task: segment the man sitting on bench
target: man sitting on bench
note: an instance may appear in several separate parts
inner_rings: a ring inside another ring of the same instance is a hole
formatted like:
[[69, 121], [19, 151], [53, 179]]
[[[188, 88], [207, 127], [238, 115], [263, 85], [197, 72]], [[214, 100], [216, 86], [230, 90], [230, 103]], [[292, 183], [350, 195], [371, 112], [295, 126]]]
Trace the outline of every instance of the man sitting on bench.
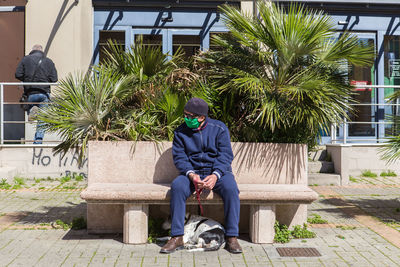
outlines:
[[192, 98], [186, 104], [184, 110], [185, 123], [179, 126], [175, 131], [172, 150], [174, 163], [181, 174], [171, 183], [171, 199], [170, 204], [172, 221], [171, 230], [171, 239], [160, 250], [161, 253], [172, 253], [178, 248], [183, 247], [184, 223], [186, 208], [186, 200], [195, 190], [195, 183], [198, 189], [205, 189], [212, 190], [222, 197], [224, 205], [226, 248], [230, 253], [242, 253], [242, 249], [237, 241], [237, 237], [239, 233], [239, 226], [240, 204], [238, 187], [232, 172], [231, 164], [233, 159], [233, 153], [231, 148], [229, 131], [225, 124], [220, 121], [208, 118], [208, 105], [203, 99], [197, 98]]

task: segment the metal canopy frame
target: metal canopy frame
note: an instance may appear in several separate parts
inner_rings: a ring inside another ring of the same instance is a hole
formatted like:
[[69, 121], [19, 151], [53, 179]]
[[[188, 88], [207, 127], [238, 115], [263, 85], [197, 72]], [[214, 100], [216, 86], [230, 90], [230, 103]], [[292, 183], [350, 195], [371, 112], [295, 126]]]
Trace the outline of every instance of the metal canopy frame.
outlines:
[[92, 0], [92, 3], [95, 8], [98, 7], [151, 7], [149, 8], [159, 7], [174, 8], [179, 7], [202, 8], [215, 8], [219, 5], [224, 4], [236, 5], [240, 5], [241, 0], [220, 1], [198, 0], [166, 0], [162, 1], [158, 0]]

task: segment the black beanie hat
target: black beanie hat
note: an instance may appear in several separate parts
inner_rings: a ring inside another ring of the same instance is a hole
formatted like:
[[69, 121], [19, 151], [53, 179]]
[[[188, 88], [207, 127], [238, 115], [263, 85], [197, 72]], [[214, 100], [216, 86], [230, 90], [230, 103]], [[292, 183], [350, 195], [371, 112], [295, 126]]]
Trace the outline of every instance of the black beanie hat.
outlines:
[[199, 98], [191, 98], [186, 104], [184, 108], [184, 110], [197, 115], [202, 115], [207, 117], [208, 115], [208, 105], [203, 99]]

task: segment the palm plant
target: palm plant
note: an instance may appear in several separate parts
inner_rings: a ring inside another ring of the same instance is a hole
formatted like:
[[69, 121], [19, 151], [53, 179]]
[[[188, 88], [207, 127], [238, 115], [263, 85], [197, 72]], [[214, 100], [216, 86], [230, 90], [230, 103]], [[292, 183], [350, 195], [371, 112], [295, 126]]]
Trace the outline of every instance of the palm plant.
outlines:
[[352, 90], [346, 79], [346, 73], [342, 71], [343, 62], [360, 66], [372, 64], [374, 56], [373, 48], [361, 45], [356, 37], [348, 33], [342, 34], [339, 38], [335, 38], [335, 30], [329, 16], [319, 11], [308, 10], [299, 5], [292, 5], [286, 10], [274, 4], [258, 1], [259, 17], [249, 16], [232, 7], [226, 5], [221, 8], [226, 25], [231, 33], [218, 36], [213, 40], [220, 49], [203, 53], [198, 59], [203, 71], [213, 83], [220, 93], [219, 107], [223, 107], [225, 120], [233, 133], [232, 137], [243, 141], [313, 143], [320, 129], [328, 130], [330, 123], [339, 123], [347, 116], [347, 111], [351, 110]]
[[113, 73], [102, 68], [100, 72], [87, 74], [86, 76], [82, 74], [70, 75], [60, 82], [60, 84], [54, 96], [52, 104], [41, 110], [38, 118], [44, 122], [43, 126], [47, 131], [56, 132], [65, 140], [55, 148], [57, 152], [66, 151], [71, 148], [75, 148], [83, 144], [81, 154], [83, 155], [88, 140], [93, 139], [107, 139], [107, 121], [110, 117], [115, 101], [123, 87], [120, 81], [121, 76]]
[[172, 139], [173, 129], [182, 122], [181, 116], [186, 95], [177, 92], [184, 77], [192, 76], [184, 70], [182, 75], [178, 75], [177, 70], [182, 69], [175, 63], [180, 61], [180, 55], [170, 57], [169, 55], [162, 53], [160, 49], [143, 45], [141, 42], [135, 44], [127, 53], [110, 40], [106, 52], [108, 57], [104, 63], [96, 66], [86, 74], [80, 74], [70, 75], [61, 82], [50, 105], [42, 110], [39, 115], [39, 119], [43, 121], [45, 130], [58, 133], [62, 139], [62, 143], [55, 148], [55, 152], [65, 152], [72, 148], [77, 150], [82, 160], [88, 140], [149, 140], [154, 141]]
[[[391, 135], [387, 136], [388, 140], [384, 146], [380, 149], [381, 157], [382, 159], [387, 161], [389, 163], [397, 161], [400, 157], [400, 115], [398, 114], [394, 114], [386, 117], [385, 119], [392, 122], [393, 124]], [[396, 103], [400, 97], [400, 91], [398, 90], [391, 95], [388, 99], [389, 102]]]

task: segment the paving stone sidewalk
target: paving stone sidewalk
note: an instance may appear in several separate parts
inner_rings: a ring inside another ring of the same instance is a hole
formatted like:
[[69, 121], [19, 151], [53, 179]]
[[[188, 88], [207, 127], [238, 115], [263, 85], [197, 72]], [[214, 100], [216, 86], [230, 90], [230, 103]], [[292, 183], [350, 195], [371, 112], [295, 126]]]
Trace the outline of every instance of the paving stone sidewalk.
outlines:
[[[164, 266], [288, 266], [400, 266], [400, 245], [395, 242], [400, 240], [400, 187], [394, 182], [390, 184], [380, 183], [372, 183], [355, 183], [345, 187], [330, 186], [326, 187], [318, 186], [313, 187], [320, 195], [320, 199], [309, 206], [309, 215], [316, 214], [327, 220], [329, 224], [311, 225], [309, 229], [316, 233], [316, 238], [292, 240], [288, 243], [261, 245], [249, 243], [247, 236], [242, 236], [240, 240], [244, 250], [243, 254], [233, 255], [222, 249], [216, 252], [195, 252], [179, 251], [170, 255], [163, 255], [158, 253], [160, 246], [156, 244], [138, 245], [124, 245], [120, 235], [87, 235], [85, 230], [55, 229], [60, 227], [55, 221], [71, 222], [73, 218], [84, 217], [86, 213], [86, 203], [80, 199], [78, 190], [69, 187], [49, 184], [44, 188], [37, 187], [12, 190], [0, 190], [0, 266]], [[276, 247], [299, 247], [316, 248], [322, 257], [279, 257]]]

